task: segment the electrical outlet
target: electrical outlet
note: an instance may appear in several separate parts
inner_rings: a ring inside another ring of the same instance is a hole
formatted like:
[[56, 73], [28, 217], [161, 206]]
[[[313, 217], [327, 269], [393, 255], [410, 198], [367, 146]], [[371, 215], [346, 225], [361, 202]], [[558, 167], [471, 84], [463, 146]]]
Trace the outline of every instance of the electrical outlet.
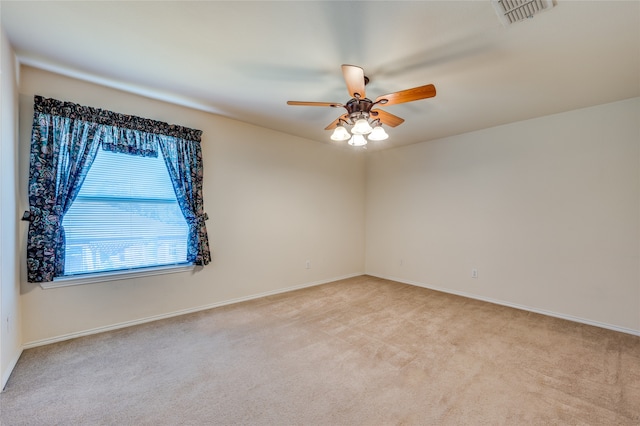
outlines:
[[471, 272], [471, 277], [474, 278], [478, 278], [478, 270], [475, 268], [473, 268]]

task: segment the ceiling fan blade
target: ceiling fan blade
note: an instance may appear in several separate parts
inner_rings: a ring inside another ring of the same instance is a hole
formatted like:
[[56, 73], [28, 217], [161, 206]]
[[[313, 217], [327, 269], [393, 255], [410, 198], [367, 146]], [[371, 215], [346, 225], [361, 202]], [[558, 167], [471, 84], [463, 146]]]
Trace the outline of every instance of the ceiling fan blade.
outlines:
[[377, 109], [373, 109], [369, 112], [371, 116], [376, 119], [379, 119], [381, 123], [385, 124], [391, 127], [395, 127], [403, 123], [404, 119], [382, 110]]
[[355, 98], [359, 98], [363, 99], [366, 97], [365, 86], [365, 81], [364, 70], [361, 68], [353, 65], [349, 65], [343, 64], [342, 69], [343, 75], [350, 95]]
[[326, 130], [330, 130], [335, 129], [340, 121], [347, 121], [349, 117], [349, 114], [344, 114], [335, 120], [324, 129]]
[[342, 107], [343, 105], [339, 103], [327, 102], [315, 102], [293, 101], [287, 101], [288, 106], [289, 105], [306, 106], [312, 106], [333, 107]]
[[390, 105], [409, 102], [436, 96], [436, 90], [434, 84], [431, 84], [404, 90], [380, 96], [373, 102], [388, 106]]

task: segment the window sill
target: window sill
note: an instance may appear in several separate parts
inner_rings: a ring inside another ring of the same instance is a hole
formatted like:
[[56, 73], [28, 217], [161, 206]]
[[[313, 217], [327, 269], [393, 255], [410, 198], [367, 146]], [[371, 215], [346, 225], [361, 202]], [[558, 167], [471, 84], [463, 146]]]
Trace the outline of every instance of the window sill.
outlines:
[[172, 265], [144, 268], [89, 274], [56, 278], [51, 282], [40, 283], [41, 288], [46, 289], [95, 283], [120, 280], [137, 278], [150, 276], [184, 272], [194, 270], [194, 264], [179, 264], [177, 265]]

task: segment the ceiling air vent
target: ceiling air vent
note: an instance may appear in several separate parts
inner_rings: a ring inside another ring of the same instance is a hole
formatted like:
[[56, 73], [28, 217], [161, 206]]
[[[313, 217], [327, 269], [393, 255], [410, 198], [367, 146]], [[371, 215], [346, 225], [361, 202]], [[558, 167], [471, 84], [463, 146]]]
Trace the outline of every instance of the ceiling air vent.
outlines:
[[514, 23], [528, 18], [532, 18], [534, 15], [553, 7], [553, 0], [490, 0], [504, 27]]

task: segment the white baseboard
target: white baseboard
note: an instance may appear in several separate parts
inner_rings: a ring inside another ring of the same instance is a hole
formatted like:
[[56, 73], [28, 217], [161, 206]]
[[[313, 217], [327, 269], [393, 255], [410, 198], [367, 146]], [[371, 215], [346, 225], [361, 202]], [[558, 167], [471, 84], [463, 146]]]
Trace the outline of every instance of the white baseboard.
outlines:
[[[224, 306], [300, 289], [329, 283], [366, 274], [362, 273], [355, 273], [324, 280], [316, 281], [247, 296], [167, 313], [109, 325], [25, 343], [22, 349], [27, 349], [81, 337], [138, 325], [154, 321], [178, 316]], [[396, 277], [367, 273], [371, 276], [394, 281], [478, 300], [558, 318], [620, 332], [633, 335], [640, 336], [640, 330], [626, 328], [573, 316], [517, 304], [500, 300], [428, 285], [424, 283]], [[4, 386], [20, 356], [17, 357], [2, 378], [2, 385]]]
[[21, 349], [17, 354], [11, 361], [6, 370], [2, 373], [0, 391], [4, 391], [4, 389], [17, 363], [21, 355], [23, 350]]
[[442, 288], [436, 286], [428, 285], [424, 283], [391, 276], [387, 276], [367, 273], [367, 275], [411, 285], [460, 296], [482, 301], [540, 314], [566, 320], [620, 332], [633, 335], [640, 336], [640, 330], [637, 330], [591, 320], [566, 314], [559, 313], [531, 307], [496, 299], [480, 296], [474, 294]]
[[358, 276], [364, 275], [364, 272], [360, 273], [355, 273], [324, 280], [316, 281], [279, 289], [238, 298], [213, 303], [192, 308], [185, 309], [138, 319], [90, 329], [34, 341], [23, 344], [23, 350], [81, 337], [119, 329], [159, 320], [178, 316], [210, 309], [251, 300], [304, 288], [311, 287]]

